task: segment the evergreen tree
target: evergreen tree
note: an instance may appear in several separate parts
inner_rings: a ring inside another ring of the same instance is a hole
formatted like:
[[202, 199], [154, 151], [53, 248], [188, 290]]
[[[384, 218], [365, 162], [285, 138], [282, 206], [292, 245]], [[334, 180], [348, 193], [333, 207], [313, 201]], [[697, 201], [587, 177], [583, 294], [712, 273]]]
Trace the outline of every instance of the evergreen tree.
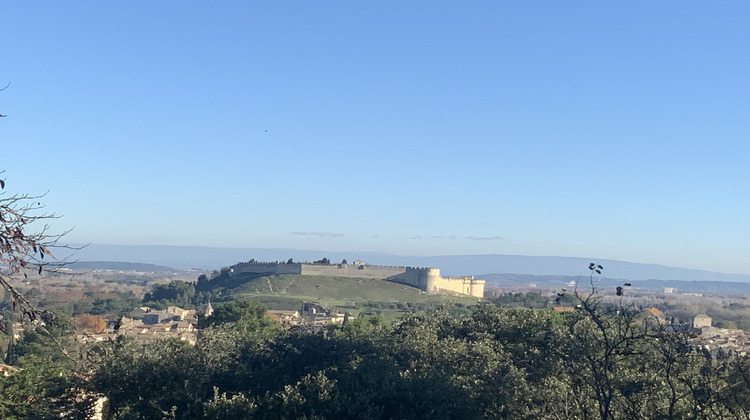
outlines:
[[18, 362], [18, 354], [16, 341], [12, 329], [12, 324], [10, 321], [6, 321], [6, 325], [5, 330], [9, 337], [9, 341], [6, 353], [4, 359], [4, 363], [10, 365], [16, 365]]

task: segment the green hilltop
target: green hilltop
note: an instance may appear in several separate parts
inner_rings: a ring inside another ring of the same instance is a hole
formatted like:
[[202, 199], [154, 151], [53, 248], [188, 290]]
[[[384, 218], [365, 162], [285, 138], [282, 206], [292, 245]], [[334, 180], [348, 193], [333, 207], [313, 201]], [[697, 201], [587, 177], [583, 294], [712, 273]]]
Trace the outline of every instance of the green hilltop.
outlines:
[[477, 297], [428, 294], [416, 288], [380, 279], [356, 278], [333, 276], [315, 276], [294, 274], [262, 275], [251, 273], [240, 273], [236, 274], [222, 273], [222, 275], [211, 280], [204, 285], [199, 283], [198, 289], [211, 291], [213, 295], [228, 300], [249, 298], [260, 302], [270, 309], [280, 309], [295, 310], [300, 308], [303, 302], [316, 302], [329, 309], [355, 314], [384, 312], [388, 315], [395, 315], [444, 304], [455, 304], [459, 306], [475, 305], [479, 301]]

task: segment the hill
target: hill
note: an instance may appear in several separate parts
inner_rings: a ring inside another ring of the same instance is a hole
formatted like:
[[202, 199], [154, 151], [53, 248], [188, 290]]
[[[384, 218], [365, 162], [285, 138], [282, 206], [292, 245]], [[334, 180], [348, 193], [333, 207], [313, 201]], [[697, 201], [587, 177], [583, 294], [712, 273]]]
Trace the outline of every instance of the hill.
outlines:
[[441, 304], [453, 303], [462, 306], [477, 304], [478, 299], [466, 296], [431, 295], [409, 286], [378, 279], [353, 278], [329, 276], [281, 275], [262, 275], [246, 273], [239, 273], [234, 275], [224, 275], [210, 281], [204, 285], [200, 285], [198, 289], [210, 291], [224, 299], [230, 300], [244, 298], [258, 300], [270, 309], [280, 309], [295, 310], [300, 308], [303, 302], [316, 302], [327, 308], [355, 314], [362, 312], [407, 312]]

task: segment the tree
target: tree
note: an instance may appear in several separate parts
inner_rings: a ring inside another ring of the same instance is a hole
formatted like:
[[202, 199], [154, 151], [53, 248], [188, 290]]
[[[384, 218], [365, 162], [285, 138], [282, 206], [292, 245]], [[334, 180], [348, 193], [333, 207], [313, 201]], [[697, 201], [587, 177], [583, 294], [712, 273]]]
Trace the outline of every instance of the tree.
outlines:
[[[10, 194], [5, 190], [6, 182], [4, 178], [0, 178], [0, 261], [9, 266], [11, 274], [20, 273], [30, 270], [35, 270], [39, 275], [44, 269], [59, 267], [62, 263], [49, 260], [55, 258], [50, 249], [69, 246], [57, 243], [67, 232], [60, 234], [50, 234], [48, 220], [59, 218], [53, 213], [46, 213], [40, 200], [45, 195], [15, 194]], [[32, 226], [39, 230], [35, 232], [28, 232]], [[1, 169], [0, 176], [4, 173]]]
[[171, 305], [182, 307], [193, 307], [192, 300], [196, 292], [195, 284], [179, 280], [174, 280], [166, 284], [158, 284], [154, 285], [151, 292], [145, 294], [143, 300], [143, 304], [148, 304], [165, 307]]
[[71, 366], [78, 361], [68, 356], [71, 352], [79, 350], [79, 343], [76, 342], [74, 334], [75, 327], [71, 319], [65, 315], [60, 313], [56, 313], [49, 316], [46, 321], [30, 323], [25, 327], [25, 331], [22, 336], [15, 345], [15, 352], [19, 357], [24, 356], [33, 355], [47, 358], [56, 362], [64, 363]]
[[368, 337], [372, 337], [376, 334], [380, 334], [388, 330], [389, 326], [382, 315], [377, 314], [369, 316], [362, 315], [352, 320], [344, 322], [341, 328], [334, 330], [334, 336], [351, 341]]
[[[540, 404], [546, 411], [567, 418], [598, 418], [604, 420], [624, 418], [699, 418], [704, 419], [745, 418], [732, 408], [722, 391], [728, 390], [725, 371], [730, 369], [698, 352], [689, 333], [662, 326], [631, 305], [623, 305], [623, 296], [631, 285], [627, 282], [615, 288], [614, 301], [605, 301], [600, 289], [595, 286], [593, 276], [602, 274], [603, 266], [590, 263], [589, 290], [576, 286], [572, 293], [577, 311], [565, 314], [560, 332], [562, 338], [555, 345], [564, 363], [553, 365], [555, 374], [547, 380], [555, 384], [554, 392], [543, 389], [534, 394], [544, 396]], [[746, 392], [744, 387], [738, 386], [735, 392]]]
[[[51, 233], [48, 221], [60, 217], [53, 213], [44, 212], [45, 207], [40, 201], [45, 195], [11, 194], [5, 190], [6, 182], [2, 175], [4, 171], [0, 170], [0, 262], [7, 267], [9, 275], [0, 273], [0, 284], [8, 295], [12, 311], [18, 313], [20, 322], [29, 322], [31, 327], [29, 333], [32, 337], [36, 334], [47, 337], [38, 340], [39, 346], [44, 347], [45, 341], [54, 343], [58, 354], [69, 358], [64, 342], [69, 336], [55, 334], [54, 329], [69, 330], [70, 324], [69, 320], [61, 320], [51, 312], [37, 309], [30, 301], [11, 284], [11, 276], [23, 274], [27, 278], [29, 274], [40, 275], [45, 271], [53, 271], [67, 263], [65, 259], [57, 260], [51, 250], [57, 248], [78, 249], [58, 242], [69, 230], [59, 234]], [[19, 342], [19, 348], [23, 347], [24, 342]], [[0, 327], [4, 327], [5, 323], [0, 323]], [[33, 347], [33, 343], [26, 343]]]
[[242, 332], [257, 332], [269, 329], [273, 331], [281, 327], [277, 322], [266, 316], [266, 308], [258, 302], [253, 300], [241, 300], [215, 306], [213, 315], [206, 317], [199, 318], [198, 328], [205, 328], [214, 325], [231, 324], [238, 330]]
[[193, 348], [178, 340], [158, 340], [146, 345], [136, 342], [130, 337], [123, 336], [114, 341], [102, 343], [100, 347], [101, 358], [96, 361], [96, 370], [89, 381], [95, 390], [104, 394], [109, 401], [110, 418], [123, 419], [152, 419], [175, 418], [168, 413], [173, 412], [179, 413], [181, 418], [199, 418], [201, 413], [196, 412], [196, 407], [205, 379], [202, 373], [203, 365], [195, 363]]
[[105, 331], [106, 325], [106, 320], [98, 316], [89, 314], [79, 314], [74, 317], [74, 321], [77, 328], [96, 334], [99, 334]]
[[21, 358], [20, 363], [21, 368], [10, 372], [6, 375], [0, 375], [0, 418], [7, 419], [58, 419], [62, 418], [75, 419], [92, 418], [93, 410], [93, 401], [90, 395], [76, 393], [75, 386], [79, 385], [79, 381], [72, 377], [67, 369], [47, 358], [30, 355]]
[[[40, 276], [44, 270], [53, 270], [65, 264], [65, 260], [56, 260], [51, 249], [58, 248], [70, 248], [69, 246], [60, 244], [59, 240], [68, 232], [57, 234], [50, 233], [49, 220], [59, 218], [53, 213], [48, 213], [44, 211], [45, 206], [40, 201], [45, 195], [10, 194], [5, 190], [6, 182], [2, 175], [4, 171], [0, 170], [0, 262], [8, 267], [9, 275], [22, 274], [26, 277], [32, 272]], [[4, 274], [0, 274], [0, 286], [9, 292], [13, 310], [21, 313], [21, 320], [26, 319], [33, 322], [41, 317], [50, 316], [48, 312], [36, 310], [28, 300], [11, 285], [10, 278]]]
[[124, 338], [99, 344], [104, 358], [94, 365], [91, 385], [110, 399], [110, 414], [115, 418], [305, 418], [310, 419], [355, 418], [369, 419], [414, 418], [476, 419], [485, 418], [554, 419], [570, 418], [589, 419], [747, 419], [750, 396], [750, 363], [747, 358], [723, 365], [713, 364], [693, 348], [686, 336], [657, 330], [611, 307], [590, 299], [588, 308], [562, 314], [543, 309], [507, 308], [486, 304], [467, 316], [458, 316], [450, 307], [407, 316], [394, 326], [385, 323], [381, 317], [361, 317], [324, 334], [300, 330], [277, 334], [247, 334], [234, 327], [244, 319], [263, 321], [262, 305], [252, 302], [221, 305], [215, 324], [200, 331], [195, 347], [171, 339], [143, 344]]

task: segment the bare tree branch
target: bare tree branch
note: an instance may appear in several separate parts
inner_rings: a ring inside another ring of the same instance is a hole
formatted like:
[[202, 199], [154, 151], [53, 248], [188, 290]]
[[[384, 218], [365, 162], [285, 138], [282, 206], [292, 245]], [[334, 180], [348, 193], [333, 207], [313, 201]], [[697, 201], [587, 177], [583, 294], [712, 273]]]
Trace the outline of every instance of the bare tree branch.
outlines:
[[56, 214], [45, 212], [41, 200], [46, 194], [39, 195], [17, 194], [9, 195], [5, 189], [6, 181], [0, 177], [0, 262], [9, 274], [26, 274], [29, 270], [33, 270], [38, 274], [61, 267], [68, 263], [65, 259], [57, 259], [52, 250], [65, 249], [81, 249], [60, 243], [60, 239], [66, 235], [70, 230], [60, 233], [50, 233], [49, 221], [60, 217]]
[[[9, 81], [6, 86], [0, 89], [0, 93], [1, 92], [7, 89], [10, 85], [10, 81]], [[0, 117], [5, 117], [8, 115], [0, 114]]]
[[61, 238], [71, 231], [70, 230], [59, 233], [51, 233], [48, 221], [59, 218], [57, 214], [45, 212], [41, 199], [46, 195], [10, 194], [6, 191], [6, 181], [2, 176], [5, 172], [0, 169], [0, 286], [8, 292], [13, 311], [19, 313], [21, 322], [29, 322], [39, 328], [52, 338], [67, 357], [67, 353], [62, 344], [45, 328], [55, 317], [51, 312], [38, 310], [11, 283], [11, 276], [22, 275], [26, 278], [30, 272], [38, 276], [45, 272], [54, 271], [68, 264], [67, 258], [56, 258], [53, 252], [62, 249], [80, 249], [59, 242]]

